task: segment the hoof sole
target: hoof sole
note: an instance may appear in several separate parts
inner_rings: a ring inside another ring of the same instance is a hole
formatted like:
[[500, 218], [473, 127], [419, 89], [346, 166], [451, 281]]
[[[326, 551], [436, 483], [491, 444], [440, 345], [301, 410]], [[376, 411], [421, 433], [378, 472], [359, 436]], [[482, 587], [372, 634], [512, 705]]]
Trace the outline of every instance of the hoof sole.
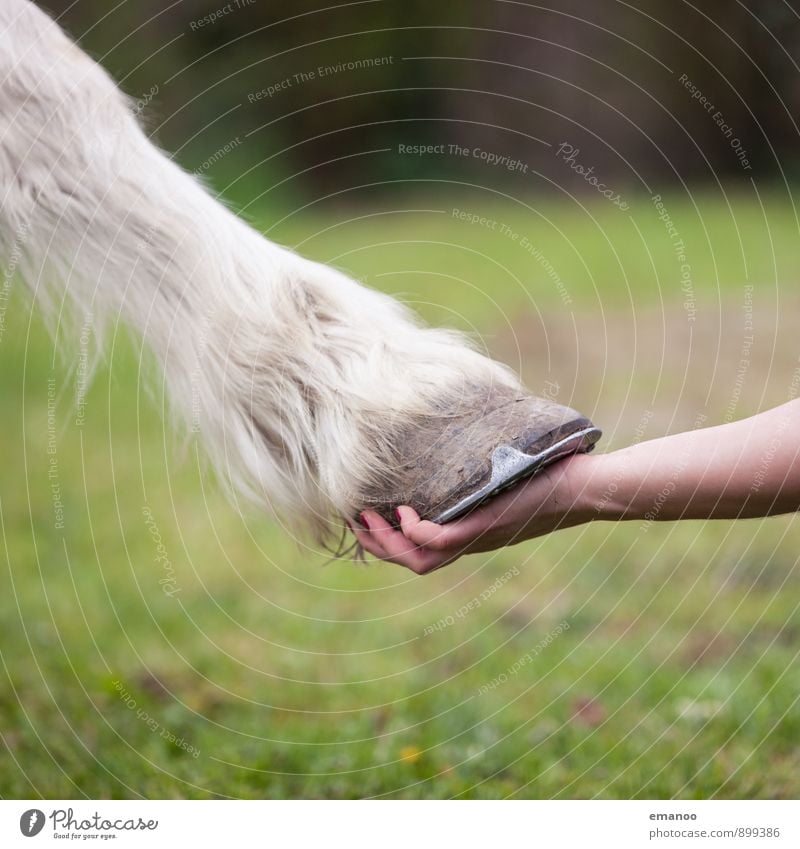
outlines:
[[407, 422], [402, 430], [392, 436], [399, 460], [385, 477], [365, 492], [360, 500], [364, 506], [377, 511], [392, 525], [398, 526], [394, 508], [403, 504], [414, 508], [421, 518], [443, 523], [456, 519], [523, 479], [568, 455], [591, 451], [602, 433], [590, 420], [575, 410], [550, 400], [526, 395], [512, 388], [475, 386], [453, 399], [445, 399], [436, 414], [421, 416]]
[[529, 454], [509, 445], [498, 446], [491, 455], [491, 478], [487, 484], [435, 516], [432, 521], [442, 524], [452, 521], [465, 515], [507, 489], [511, 488], [523, 479], [534, 475], [539, 471], [558, 460], [575, 453], [585, 453], [591, 450], [602, 434], [598, 428], [590, 426], [561, 439], [550, 446], [534, 454]]

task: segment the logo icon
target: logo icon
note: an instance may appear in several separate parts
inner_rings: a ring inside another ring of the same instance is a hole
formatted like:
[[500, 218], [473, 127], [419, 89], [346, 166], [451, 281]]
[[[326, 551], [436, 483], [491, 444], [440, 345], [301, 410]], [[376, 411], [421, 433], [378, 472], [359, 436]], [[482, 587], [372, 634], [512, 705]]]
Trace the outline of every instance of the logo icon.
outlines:
[[45, 822], [45, 815], [40, 809], [31, 809], [24, 812], [20, 818], [20, 829], [23, 835], [30, 837], [37, 836], [44, 826]]

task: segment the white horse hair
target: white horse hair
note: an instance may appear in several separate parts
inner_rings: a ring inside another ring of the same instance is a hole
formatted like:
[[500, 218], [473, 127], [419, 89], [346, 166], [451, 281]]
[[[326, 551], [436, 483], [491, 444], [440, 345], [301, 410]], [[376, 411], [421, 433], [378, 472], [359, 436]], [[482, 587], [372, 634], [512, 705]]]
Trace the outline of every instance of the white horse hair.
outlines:
[[27, 282], [54, 327], [62, 325], [65, 301], [70, 301], [75, 319], [90, 312], [96, 337], [105, 325], [121, 320], [142, 335], [163, 369], [175, 415], [199, 434], [222, 482], [326, 542], [342, 528], [342, 518], [357, 516], [366, 490], [390, 478], [401, 452], [394, 435], [417, 414], [437, 414], [443, 395], [477, 383], [516, 387], [517, 381], [505, 368], [478, 353], [457, 333], [423, 327], [395, 300], [364, 287], [334, 269], [312, 262], [268, 241], [209, 194], [199, 180], [183, 171], [146, 137], [127, 98], [99, 65], [82, 52], [45, 13], [27, 0], [0, 0], [0, 173], [1, 177], [0, 250], [7, 263], [13, 254], [20, 276]]

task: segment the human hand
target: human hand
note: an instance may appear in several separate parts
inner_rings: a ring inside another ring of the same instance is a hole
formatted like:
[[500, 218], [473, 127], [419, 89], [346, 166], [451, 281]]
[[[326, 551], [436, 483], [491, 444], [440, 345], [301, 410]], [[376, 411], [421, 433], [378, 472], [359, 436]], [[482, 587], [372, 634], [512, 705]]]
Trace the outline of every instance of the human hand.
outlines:
[[465, 554], [483, 552], [510, 545], [559, 529], [581, 524], [594, 518], [586, 488], [603, 456], [574, 455], [548, 467], [460, 519], [442, 526], [423, 519], [409, 506], [398, 507], [397, 513], [402, 529], [395, 529], [375, 511], [364, 511], [361, 515], [363, 529], [350, 525], [351, 529], [363, 548], [378, 558], [399, 564], [419, 574], [425, 574], [449, 564]]
[[650, 440], [601, 455], [573, 455], [549, 467], [462, 518], [444, 526], [423, 520], [409, 507], [398, 508], [401, 530], [396, 530], [372, 510], [363, 512], [364, 531], [350, 526], [363, 548], [378, 557], [404, 566], [421, 575], [448, 564], [465, 554], [487, 551], [595, 519], [614, 520], [674, 521], [684, 519], [740, 519], [800, 511], [800, 449], [796, 440], [800, 429], [800, 399], [796, 399], [747, 419]]

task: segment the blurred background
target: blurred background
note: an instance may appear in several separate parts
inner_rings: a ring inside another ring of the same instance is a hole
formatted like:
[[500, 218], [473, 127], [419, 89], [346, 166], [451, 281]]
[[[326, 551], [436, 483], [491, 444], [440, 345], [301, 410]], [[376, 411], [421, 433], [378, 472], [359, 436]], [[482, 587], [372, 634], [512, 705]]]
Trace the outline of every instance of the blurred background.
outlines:
[[[451, 4], [374, 0], [336, 5], [254, 1], [162, 3], [152, 0], [112, 5], [72, 0], [43, 4], [138, 100], [158, 88], [146, 116], [157, 137], [190, 168], [203, 165], [213, 140], [222, 146], [237, 136], [243, 141], [220, 174], [233, 178], [252, 168], [235, 192], [239, 201], [252, 201], [279, 179], [291, 178], [283, 193], [295, 200], [354, 188], [356, 184], [448, 179], [521, 189], [519, 174], [496, 167], [490, 177], [478, 162], [451, 155], [397, 156], [398, 143], [476, 146], [524, 162], [530, 170], [527, 192], [580, 190], [580, 178], [566, 171], [550, 146], [565, 141], [581, 150], [581, 161], [618, 190], [681, 188], [688, 181], [749, 183], [751, 177], [796, 178], [797, 111], [800, 103], [795, 64], [800, 36], [800, 20], [793, 5], [775, 0], [743, 3], [569, 2], [542, 4], [464, 0]], [[729, 137], [680, 80], [684, 75], [699, 88], [733, 133]], [[737, 137], [751, 167], [743, 168], [730, 142]]]
[[[220, 494], [194, 445], [184, 445], [161, 416], [161, 385], [143, 364], [141, 344], [117, 327], [89, 393], [81, 383], [83, 348], [58, 354], [27, 299], [5, 268], [0, 373], [6, 468], [0, 484], [0, 524], [8, 566], [0, 578], [0, 796], [51, 797], [737, 797], [795, 798], [800, 791], [799, 530], [796, 518], [664, 525], [587, 525], [490, 555], [474, 556], [422, 580], [386, 564], [335, 561]], [[800, 14], [791, 2], [566, 2], [370, 0], [334, 5], [237, 0], [231, 2], [50, 0], [42, 5], [119, 81], [154, 140], [267, 236], [401, 298], [429, 321], [469, 331], [488, 352], [520, 371], [532, 390], [578, 408], [602, 426], [604, 451], [671, 432], [738, 419], [795, 397], [800, 389], [797, 184]]]

